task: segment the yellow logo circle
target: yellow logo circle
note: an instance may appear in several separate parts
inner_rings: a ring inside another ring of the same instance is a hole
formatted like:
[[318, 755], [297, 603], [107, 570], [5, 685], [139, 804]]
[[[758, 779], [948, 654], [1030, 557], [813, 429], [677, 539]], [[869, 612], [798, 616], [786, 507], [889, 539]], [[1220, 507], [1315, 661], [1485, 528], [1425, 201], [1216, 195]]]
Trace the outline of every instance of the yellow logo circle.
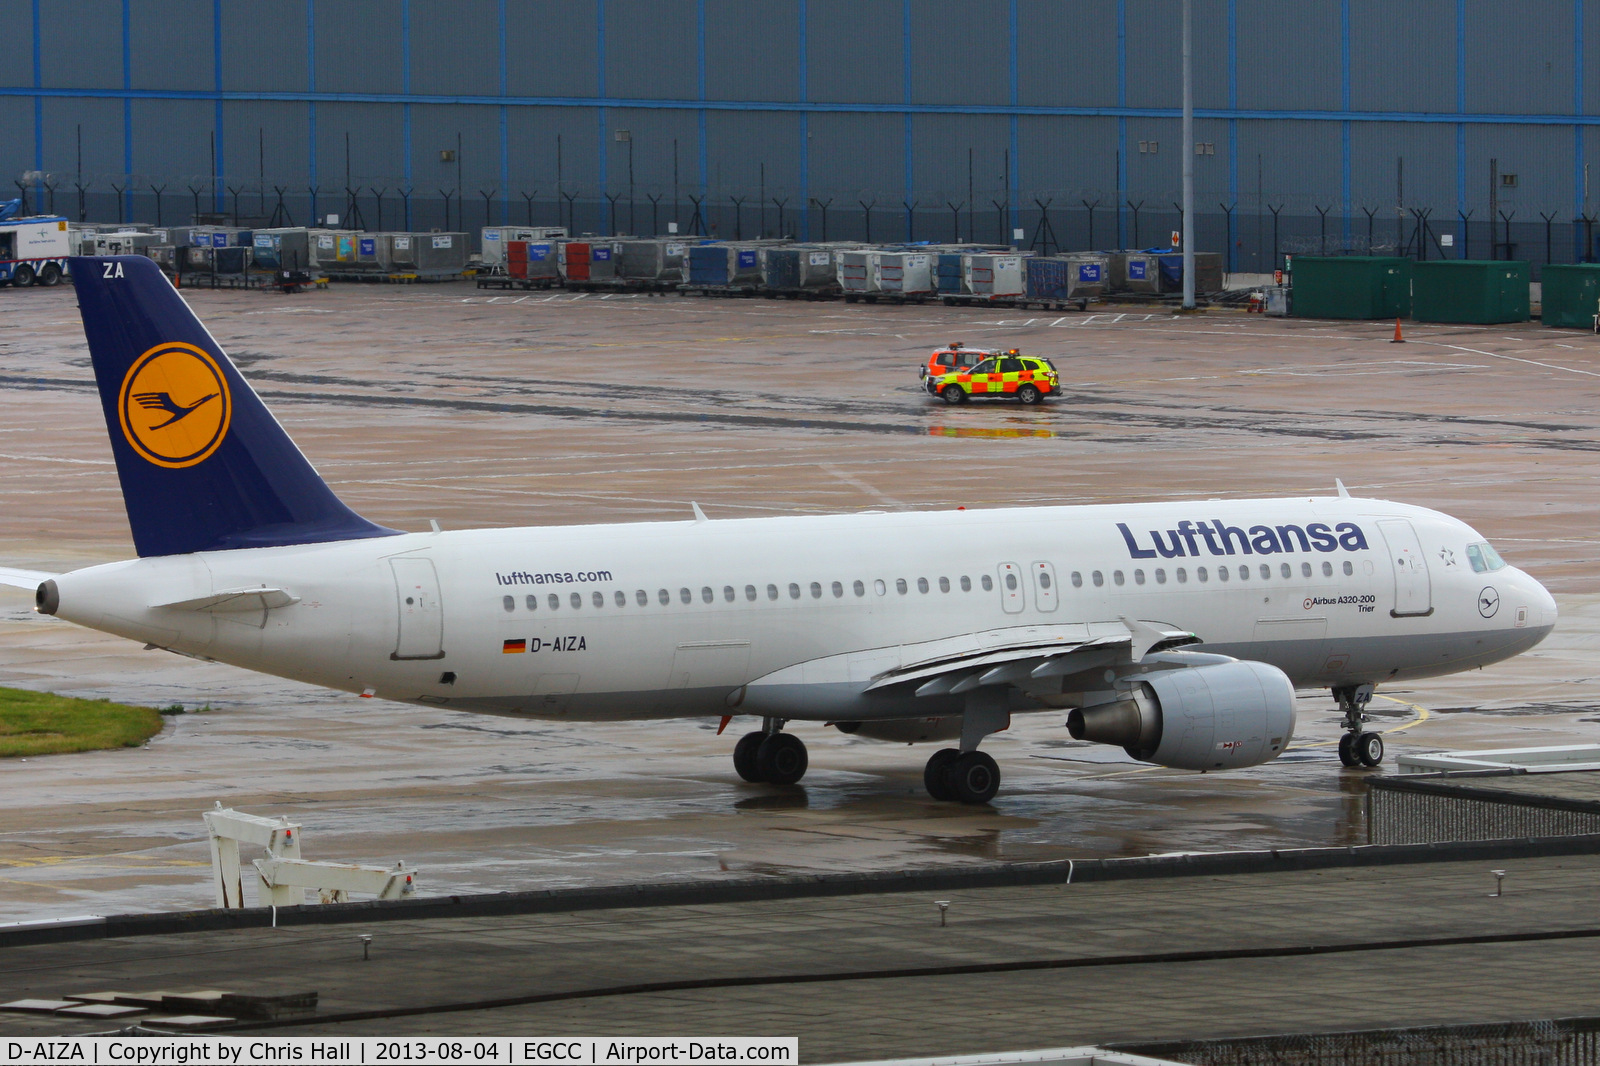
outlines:
[[154, 464], [169, 468], [182, 468], [196, 465], [212, 455], [223, 440], [231, 420], [231, 395], [221, 368], [209, 354], [194, 345], [172, 342], [155, 346], [139, 357], [124, 376], [119, 399], [119, 418], [125, 438], [140, 455]]

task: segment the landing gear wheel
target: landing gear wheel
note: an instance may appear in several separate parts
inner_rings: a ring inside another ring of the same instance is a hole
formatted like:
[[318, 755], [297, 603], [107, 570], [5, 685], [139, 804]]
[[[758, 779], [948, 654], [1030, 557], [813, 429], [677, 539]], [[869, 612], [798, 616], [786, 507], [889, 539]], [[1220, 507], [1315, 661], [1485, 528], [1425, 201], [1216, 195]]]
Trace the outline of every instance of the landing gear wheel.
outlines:
[[1355, 735], [1347, 732], [1341, 735], [1338, 745], [1338, 754], [1342, 765], [1346, 767], [1354, 767], [1359, 765], [1359, 760], [1354, 751]]
[[35, 279], [35, 273], [32, 267], [25, 265], [19, 265], [13, 274], [12, 283], [14, 287], [23, 288], [33, 286]]
[[1042, 398], [1042, 394], [1036, 386], [1029, 384], [1022, 384], [1017, 391], [1017, 398], [1022, 405], [1038, 405]]
[[1352, 747], [1361, 764], [1370, 768], [1375, 768], [1381, 763], [1384, 755], [1384, 743], [1380, 734], [1374, 733], [1362, 733], [1354, 741]]
[[1000, 782], [1000, 772], [996, 763], [990, 756], [980, 751], [973, 751], [962, 754], [950, 764], [946, 774], [946, 779], [955, 799], [964, 804], [974, 805], [987, 803], [997, 793]]
[[757, 763], [757, 750], [767, 734], [757, 731], [746, 734], [740, 739], [734, 749], [732, 758], [736, 772], [743, 780], [754, 783], [762, 780]]
[[756, 764], [761, 780], [774, 785], [790, 785], [799, 781], [805, 773], [808, 766], [808, 755], [804, 743], [796, 736], [786, 733], [774, 733], [764, 736], [756, 750]]
[[959, 749], [947, 748], [935, 752], [926, 763], [923, 780], [925, 787], [931, 798], [940, 801], [953, 801], [955, 797], [949, 778], [949, 770], [954, 761], [960, 758]]
[[44, 265], [39, 274], [38, 281], [41, 286], [50, 287], [59, 283], [61, 279], [61, 269], [55, 264], [51, 263]]
[[941, 390], [940, 395], [946, 404], [954, 406], [964, 404], [968, 398], [966, 391], [956, 384], [951, 384], [946, 386]]

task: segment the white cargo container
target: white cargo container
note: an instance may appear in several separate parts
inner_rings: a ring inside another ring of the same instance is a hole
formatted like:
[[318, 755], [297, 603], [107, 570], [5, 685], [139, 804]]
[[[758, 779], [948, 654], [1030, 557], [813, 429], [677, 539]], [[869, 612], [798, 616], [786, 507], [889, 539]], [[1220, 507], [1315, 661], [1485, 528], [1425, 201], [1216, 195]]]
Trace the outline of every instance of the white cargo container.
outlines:
[[55, 285], [67, 274], [67, 257], [73, 253], [69, 238], [68, 220], [62, 216], [35, 216], [8, 219], [0, 223], [0, 283], [8, 283], [16, 287], [29, 287], [36, 283], [46, 286]]
[[849, 250], [838, 253], [836, 258], [839, 284], [848, 302], [861, 294], [876, 293], [878, 289], [872, 262], [874, 253], [868, 250]]
[[495, 226], [482, 228], [480, 235], [481, 264], [489, 267], [504, 266], [506, 262], [506, 249], [509, 242], [514, 240], [527, 241], [545, 241], [567, 235], [567, 228], [558, 226]]
[[933, 272], [933, 258], [929, 253], [889, 252], [873, 252], [870, 261], [875, 288], [878, 292], [911, 295], [924, 295], [933, 293], [935, 289], [935, 280]]
[[963, 283], [966, 291], [972, 295], [993, 298], [1007, 298], [1024, 295], [1026, 288], [1021, 255], [1008, 255], [972, 254], [963, 257]]

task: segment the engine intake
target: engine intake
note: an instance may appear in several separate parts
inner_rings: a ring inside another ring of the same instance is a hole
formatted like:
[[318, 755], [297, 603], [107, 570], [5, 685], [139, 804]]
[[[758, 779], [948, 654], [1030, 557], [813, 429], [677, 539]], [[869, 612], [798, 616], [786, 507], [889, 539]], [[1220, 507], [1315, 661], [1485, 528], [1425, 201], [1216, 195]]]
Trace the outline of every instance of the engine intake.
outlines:
[[1239, 768], [1266, 762], [1283, 753], [1292, 737], [1295, 719], [1294, 688], [1285, 674], [1271, 665], [1252, 661], [1232, 661], [1151, 673], [1135, 685], [1127, 699], [1074, 710], [1068, 717], [1068, 732], [1076, 739], [1122, 746], [1133, 759], [1179, 769], [1204, 770]]

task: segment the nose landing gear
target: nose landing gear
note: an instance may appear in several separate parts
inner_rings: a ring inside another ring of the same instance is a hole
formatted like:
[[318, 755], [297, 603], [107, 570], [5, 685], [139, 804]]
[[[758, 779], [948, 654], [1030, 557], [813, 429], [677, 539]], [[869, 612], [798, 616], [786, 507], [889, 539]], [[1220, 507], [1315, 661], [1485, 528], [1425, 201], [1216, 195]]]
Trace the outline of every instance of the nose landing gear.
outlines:
[[1343, 714], [1343, 727], [1346, 731], [1339, 741], [1339, 759], [1345, 767], [1362, 766], [1375, 769], [1382, 761], [1384, 756], [1384, 743], [1381, 735], [1363, 731], [1363, 724], [1372, 719], [1363, 711], [1373, 695], [1374, 685], [1365, 684], [1357, 686], [1341, 686], [1333, 689], [1333, 694]]

